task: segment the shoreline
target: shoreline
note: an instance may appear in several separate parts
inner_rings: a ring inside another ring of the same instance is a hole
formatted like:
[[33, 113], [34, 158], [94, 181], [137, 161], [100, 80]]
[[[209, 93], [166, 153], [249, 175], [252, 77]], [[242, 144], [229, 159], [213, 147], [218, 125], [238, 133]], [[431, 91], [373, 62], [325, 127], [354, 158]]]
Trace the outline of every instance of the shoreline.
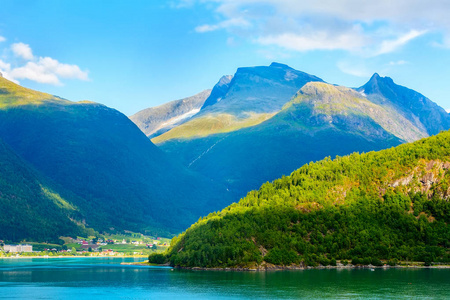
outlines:
[[[387, 265], [380, 266], [366, 265], [353, 265], [349, 264], [344, 266], [345, 265], [329, 266], [319, 266], [315, 267], [307, 266], [295, 265], [287, 266], [269, 265], [265, 265], [254, 267], [216, 267], [212, 268], [202, 267], [173, 267], [171, 268], [181, 270], [202, 271], [210, 271], [241, 272], [257, 272], [276, 271], [299, 270], [316, 270], [337, 269], [341, 270], [348, 269], [348, 270], [355, 269], [367, 269], [371, 270], [380, 269], [389, 269], [393, 268], [402, 269], [450, 269], [450, 265], [435, 265], [427, 266], [421, 265], [417, 262], [409, 264], [397, 265], [393, 266]], [[144, 262], [133, 262], [121, 263], [122, 265], [157, 266], [171, 266], [167, 264], [156, 264], [148, 263], [148, 260]]]
[[28, 259], [33, 258], [31, 259], [38, 258], [46, 259], [59, 258], [146, 258], [149, 256], [143, 255], [136, 255], [129, 256], [131, 255], [115, 256], [76, 256], [70, 255], [72, 256], [29, 256], [9, 257], [0, 257], [0, 261], [2, 259]]
[[[278, 265], [266, 264], [250, 267], [215, 267], [211, 268], [203, 267], [173, 267], [168, 264], [159, 264], [149, 263], [148, 260], [137, 262], [120, 262], [120, 265], [130, 265], [156, 267], [170, 267], [173, 269], [181, 270], [202, 271], [248, 272], [284, 271], [295, 270], [319, 270], [336, 269], [341, 270], [348, 269], [346, 270], [357, 269], [368, 269], [372, 270], [379, 269], [388, 269], [392, 268], [403, 269], [450, 269], [450, 264], [425, 266], [420, 262], [412, 262], [406, 265], [405, 263], [393, 266], [387, 265], [380, 266], [366, 265], [350, 265], [352, 264], [345, 265], [339, 264], [335, 266], [317, 266], [317, 267], [298, 265], [282, 266]], [[0, 260], [5, 259], [54, 259], [69, 258], [67, 259], [82, 258], [97, 259], [106, 258], [110, 259], [121, 258], [146, 258], [149, 256], [139, 255], [126, 256], [32, 256], [10, 257], [0, 257]]]

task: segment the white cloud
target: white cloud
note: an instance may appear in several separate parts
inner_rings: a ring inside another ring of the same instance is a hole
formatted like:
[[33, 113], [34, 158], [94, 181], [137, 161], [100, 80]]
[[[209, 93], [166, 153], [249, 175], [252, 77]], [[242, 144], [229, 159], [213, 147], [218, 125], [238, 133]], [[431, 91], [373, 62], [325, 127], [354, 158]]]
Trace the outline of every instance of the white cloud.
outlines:
[[26, 65], [18, 68], [12, 69], [10, 73], [10, 76], [15, 79], [27, 79], [41, 83], [46, 83], [48, 84], [61, 85], [60, 78], [75, 79], [84, 80], [88, 80], [88, 73], [80, 70], [79, 66], [61, 63], [58, 61], [49, 57], [40, 57], [38, 61], [27, 62]]
[[0, 70], [7, 72], [8, 71], [11, 69], [11, 65], [10, 64], [5, 62], [1, 60], [0, 61]]
[[362, 47], [364, 44], [364, 38], [356, 33], [344, 33], [337, 35], [331, 35], [325, 31], [320, 31], [302, 35], [290, 33], [284, 33], [279, 35], [267, 36], [263, 36], [256, 39], [256, 42], [265, 45], [276, 45], [291, 50], [299, 51], [320, 50], [334, 50], [338, 49], [347, 50], [353, 50]]
[[0, 60], [0, 72], [4, 78], [5, 78], [13, 82], [18, 84], [19, 83], [17, 80], [10, 76], [11, 64], [9, 63], [7, 63], [2, 60]]
[[[251, 41], [256, 41], [264, 45], [273, 45], [297, 51], [307, 51], [319, 49], [358, 51], [364, 56], [375, 56], [399, 50], [404, 45], [416, 38], [427, 33], [441, 33], [443, 42], [439, 45], [450, 47], [450, 16], [450, 1], [434, 0], [380, 0], [376, 1], [368, 0], [346, 0], [342, 1], [330, 0], [313, 1], [299, 0], [185, 0], [177, 2], [182, 6], [198, 4], [214, 11], [216, 16], [220, 21], [214, 24], [207, 24], [196, 27], [196, 32], [207, 32], [216, 30], [227, 29], [231, 35], [238, 35]], [[361, 27], [357, 35], [348, 28]], [[242, 24], [230, 25], [237, 20], [241, 20]], [[295, 41], [287, 41], [292, 37]]]
[[11, 49], [13, 52], [15, 56], [20, 57], [26, 60], [32, 60], [34, 57], [31, 49], [29, 45], [28, 44], [20, 43], [15, 43], [11, 45]]
[[[4, 56], [3, 60], [0, 60], [0, 72], [2, 73], [3, 77], [16, 83], [20, 80], [25, 79], [45, 84], [62, 85], [61, 79], [76, 79], [85, 81], [89, 80], [88, 73], [89, 72], [81, 70], [77, 65], [62, 63], [55, 59], [50, 57], [35, 57], [31, 48], [28, 44], [20, 43], [14, 43], [10, 47], [14, 56]], [[27, 60], [25, 65], [23, 59]], [[14, 59], [15, 56], [21, 59]]]
[[206, 32], [215, 31], [220, 29], [224, 29], [232, 27], [249, 27], [250, 23], [244, 19], [242, 18], [236, 18], [232, 19], [229, 19], [219, 23], [211, 25], [207, 24], [199, 26], [195, 28], [196, 31], [201, 33]]
[[380, 48], [373, 54], [375, 55], [379, 55], [388, 53], [396, 51], [396, 50], [410, 41], [426, 33], [428, 31], [423, 31], [411, 30], [411, 31], [393, 40], [386, 40], [382, 42]]
[[395, 66], [408, 64], [410, 63], [404, 60], [400, 60], [398, 61], [390, 61], [389, 64], [391, 66]]
[[306, 15], [322, 15], [349, 21], [362, 21], [366, 23], [382, 20], [397, 23], [401, 23], [416, 24], [420, 23], [429, 26], [438, 26], [443, 27], [450, 26], [450, 21], [448, 17], [450, 13], [450, 2], [439, 0], [430, 0], [426, 1], [420, 0], [380, 0], [376, 1], [368, 0], [347, 0], [343, 1], [329, 0], [314, 1], [304, 0], [214, 0], [198, 0], [197, 2], [203, 3], [207, 2], [212, 3], [218, 3], [217, 11], [227, 16], [234, 15], [244, 10], [251, 13], [256, 11], [263, 6], [265, 11], [272, 12], [290, 17], [300, 17]]
[[6, 41], [6, 38], [2, 36], [0, 36], [0, 42], [2, 42]]

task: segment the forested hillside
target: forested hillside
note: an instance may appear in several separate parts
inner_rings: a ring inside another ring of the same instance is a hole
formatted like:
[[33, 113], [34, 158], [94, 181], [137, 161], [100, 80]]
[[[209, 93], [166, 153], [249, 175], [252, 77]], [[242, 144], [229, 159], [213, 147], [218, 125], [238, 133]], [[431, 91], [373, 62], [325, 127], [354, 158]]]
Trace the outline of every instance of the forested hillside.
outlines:
[[450, 132], [443, 132], [435, 136], [386, 150], [326, 159], [305, 165], [288, 176], [263, 185], [258, 191], [253, 191], [240, 201], [219, 212], [213, 213], [195, 223], [184, 233], [172, 240], [172, 246], [165, 256], [152, 256], [149, 261], [160, 261], [169, 260], [172, 265], [191, 267], [257, 266], [264, 262], [279, 265], [301, 264], [313, 266], [335, 264], [336, 260], [351, 260], [355, 263], [369, 263], [378, 264], [380, 259], [389, 260], [446, 261], [450, 261], [450, 171]]
[[[191, 171], [170, 159], [160, 150], [124, 115], [118, 111], [93, 102], [73, 102], [25, 88], [0, 77], [0, 137], [12, 150], [46, 177], [77, 196], [73, 204], [89, 214], [84, 214], [86, 225], [99, 231], [118, 230], [128, 230], [158, 234], [178, 233], [204, 214], [224, 207], [231, 202], [225, 188]], [[5, 200], [0, 196], [0, 205]]]
[[7, 241], [18, 242], [23, 240], [58, 242], [60, 236], [65, 235], [77, 236], [95, 233], [92, 229], [86, 229], [82, 223], [85, 213], [72, 203], [76, 197], [72, 194], [51, 183], [41, 174], [19, 157], [0, 139], [0, 239]]

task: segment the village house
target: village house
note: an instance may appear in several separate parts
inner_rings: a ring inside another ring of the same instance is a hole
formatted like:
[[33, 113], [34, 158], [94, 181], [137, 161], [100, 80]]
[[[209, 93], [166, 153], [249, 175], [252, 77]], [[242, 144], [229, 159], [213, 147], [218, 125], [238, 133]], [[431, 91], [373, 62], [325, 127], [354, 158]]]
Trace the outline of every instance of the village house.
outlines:
[[114, 256], [115, 254], [115, 252], [111, 249], [105, 249], [104, 251], [103, 249], [103, 254], [106, 255]]
[[20, 245], [4, 245], [4, 247], [3, 247], [5, 252], [15, 253], [22, 252], [33, 252], [32, 247], [32, 245], [28, 245], [28, 244], [23, 245], [19, 244]]

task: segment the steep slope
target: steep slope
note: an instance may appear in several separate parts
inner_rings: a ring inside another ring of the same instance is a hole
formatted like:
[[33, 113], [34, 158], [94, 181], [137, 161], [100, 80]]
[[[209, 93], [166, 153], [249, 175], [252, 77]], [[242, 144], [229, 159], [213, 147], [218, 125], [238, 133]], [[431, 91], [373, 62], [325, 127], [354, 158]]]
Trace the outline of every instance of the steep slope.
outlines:
[[38, 103], [27, 101], [28, 90], [0, 78], [0, 87], [2, 91], [0, 100], [3, 104], [20, 91], [21, 106], [4, 105], [0, 112], [0, 137], [7, 143], [22, 157], [33, 165], [45, 175], [93, 205], [82, 203], [73, 203], [85, 211], [93, 207], [104, 214], [90, 214], [85, 218], [88, 225], [99, 230], [105, 230], [110, 228], [135, 230], [158, 229], [175, 232], [182, 229], [201, 214], [224, 206], [230, 202], [225, 191], [210, 181], [186, 169], [169, 159], [125, 116], [117, 111], [96, 103], [75, 103], [50, 97]]
[[178, 100], [173, 101], [156, 107], [145, 109], [129, 117], [147, 136], [151, 138], [154, 136], [159, 135], [185, 122], [197, 113], [199, 112], [206, 100], [211, 94], [211, 90], [206, 90], [193, 96]]
[[200, 267], [237, 266], [255, 268], [294, 264], [299, 266], [336, 264], [336, 260], [352, 260], [353, 264], [381, 264], [380, 259], [449, 262], [450, 258], [450, 132], [444, 132], [439, 135], [386, 150], [329, 159], [305, 165], [288, 176], [263, 185], [258, 191], [251, 192], [242, 200], [217, 213], [213, 213], [195, 223], [183, 234], [172, 240], [171, 249], [163, 256], [151, 256], [149, 261], [161, 261], [168, 260], [175, 266]]
[[151, 140], [155, 143], [160, 143], [168, 140], [175, 139], [198, 137], [203, 137], [219, 133], [228, 132], [256, 125], [270, 118], [281, 109], [302, 86], [311, 81], [323, 81], [319, 78], [291, 68], [285, 65], [273, 62], [270, 66], [264, 66], [239, 68], [233, 77], [229, 76], [223, 77], [214, 88], [211, 94], [198, 114], [187, 122]]
[[226, 95], [230, 87], [230, 84], [234, 76], [230, 75], [224, 75], [226, 76], [222, 76], [218, 83], [214, 86], [209, 97], [206, 100], [203, 105], [201, 109], [205, 109], [206, 107], [211, 106], [222, 100]]
[[5, 241], [18, 242], [25, 240], [58, 242], [60, 236], [69, 236], [86, 235], [89, 231], [81, 223], [84, 213], [71, 202], [77, 197], [56, 187], [18, 156], [0, 139], [0, 239]]
[[218, 181], [225, 181], [230, 191], [237, 197], [243, 197], [248, 190], [255, 189], [262, 183], [290, 173], [305, 163], [322, 159], [327, 156], [343, 155], [356, 151], [364, 151], [379, 150], [400, 144], [401, 140], [393, 134], [417, 139], [421, 137], [420, 132], [414, 132], [408, 126], [409, 122], [397, 114], [389, 114], [381, 107], [363, 98], [353, 90], [320, 82], [310, 82], [304, 86], [294, 98], [284, 106], [282, 110], [267, 121], [255, 126], [224, 134], [218, 134], [202, 138], [171, 140], [157, 145], [170, 155], [175, 156], [192, 169]]
[[391, 78], [387, 77], [380, 77], [376, 72], [367, 83], [357, 90], [362, 93], [375, 103], [380, 104], [387, 108], [398, 111], [424, 133], [428, 135], [433, 135], [438, 133], [443, 130], [450, 128], [450, 116], [445, 110], [421, 94], [415, 91], [399, 85], [395, 84]]

